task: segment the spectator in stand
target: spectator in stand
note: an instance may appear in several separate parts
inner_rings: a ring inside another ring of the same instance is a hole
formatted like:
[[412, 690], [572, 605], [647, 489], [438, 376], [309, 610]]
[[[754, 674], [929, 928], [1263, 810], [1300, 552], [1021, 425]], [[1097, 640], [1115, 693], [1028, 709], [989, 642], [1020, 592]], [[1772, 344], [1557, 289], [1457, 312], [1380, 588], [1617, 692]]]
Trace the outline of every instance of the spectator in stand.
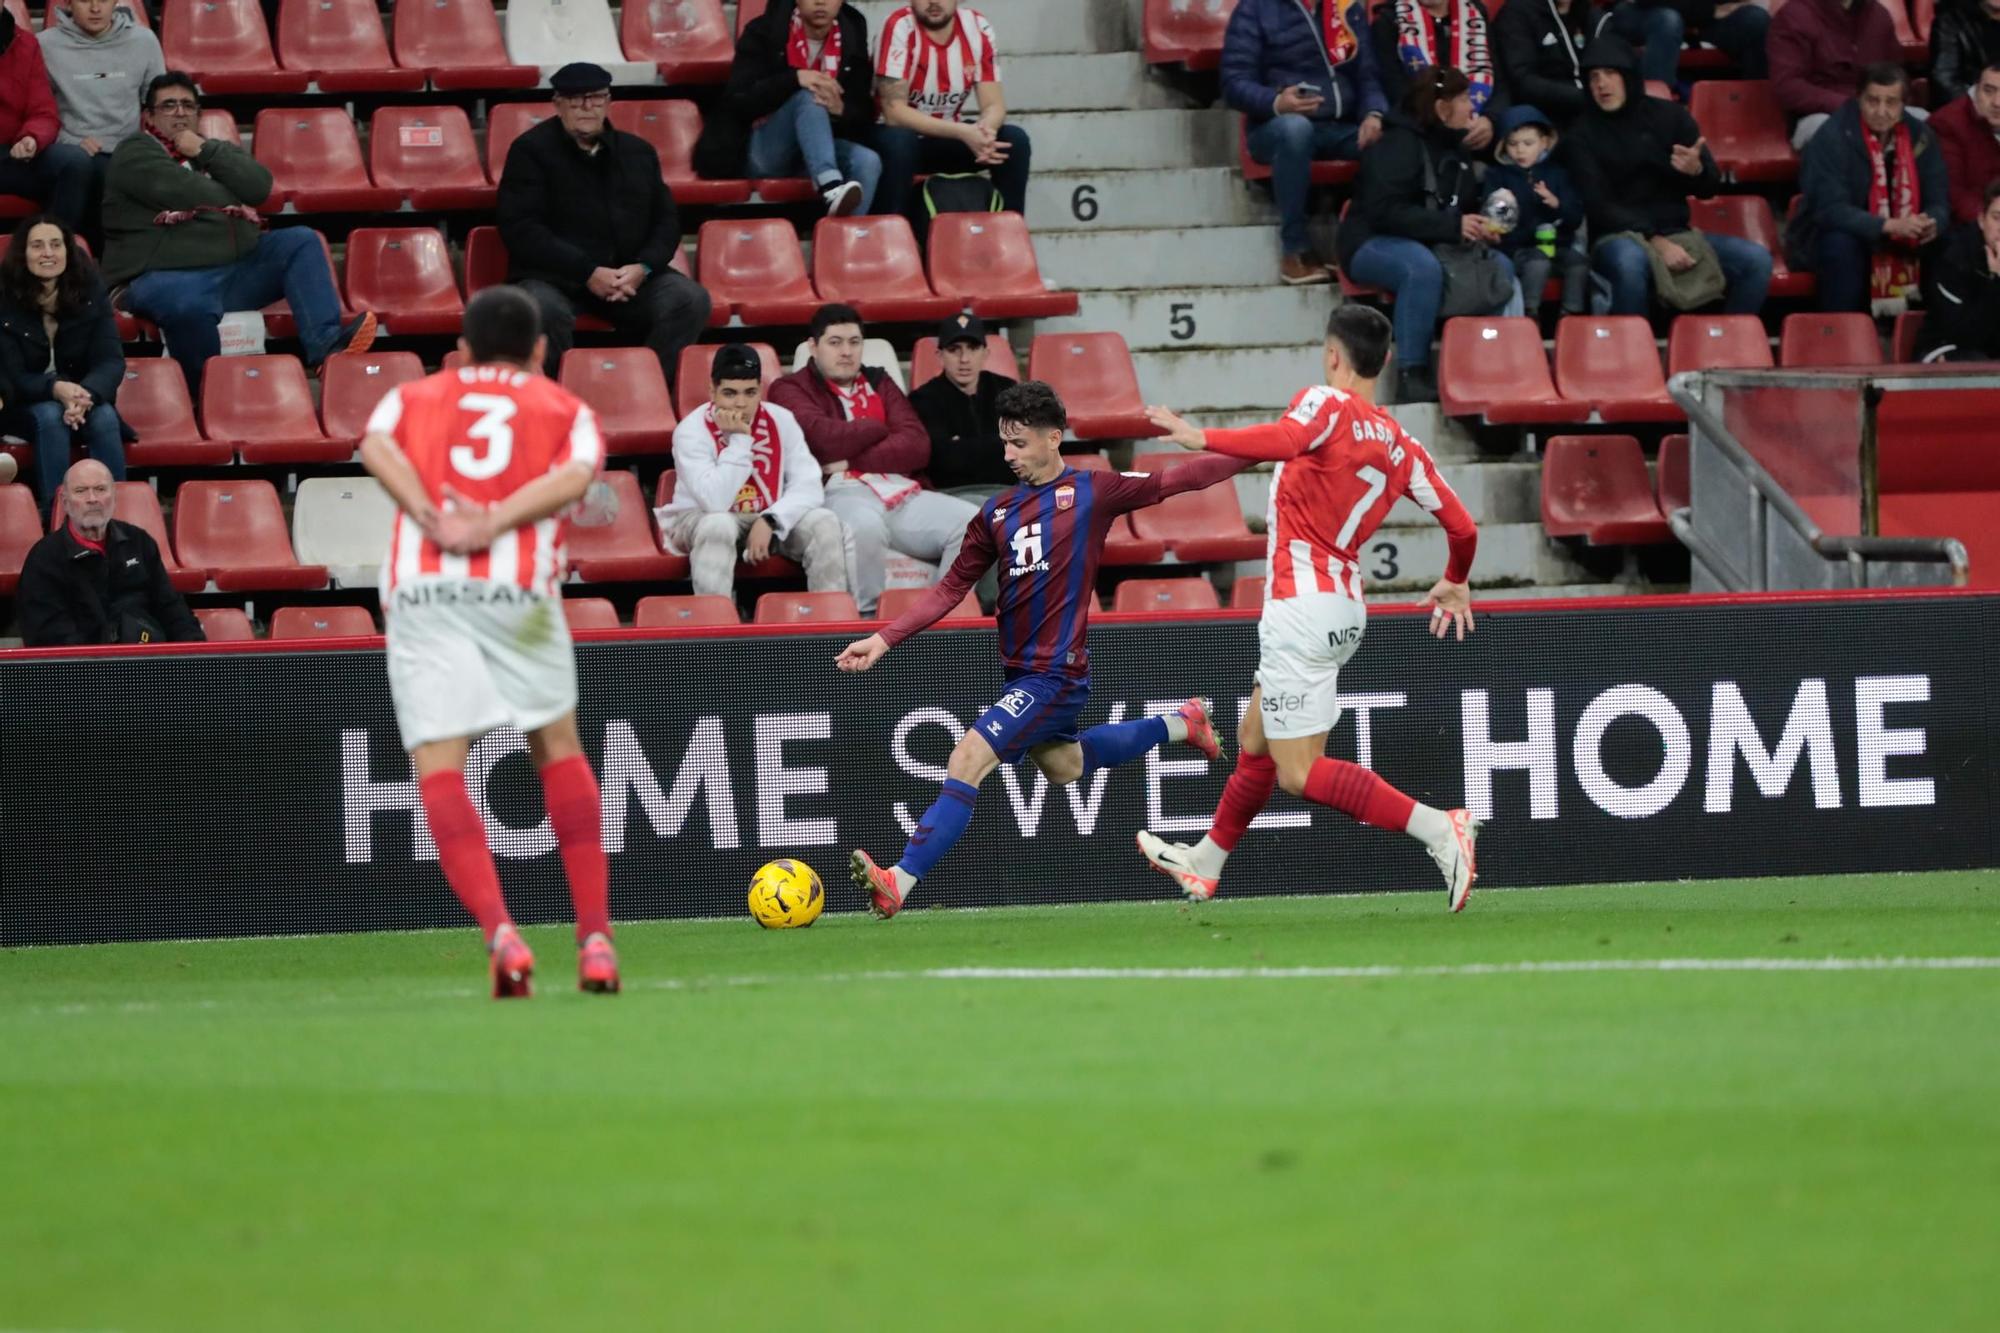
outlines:
[[1640, 66], [1643, 79], [1674, 87], [1682, 82], [1677, 74], [1684, 42], [1690, 37], [1707, 41], [1728, 56], [1736, 71], [1734, 77], [1759, 81], [1767, 75], [1766, 39], [1771, 20], [1769, 11], [1750, 0], [1619, 0], [1604, 29], [1643, 49]]
[[769, 400], [792, 411], [825, 475], [825, 503], [844, 523], [854, 543], [853, 593], [862, 615], [872, 615], [886, 583], [888, 551], [947, 568], [956, 558], [968, 522], [979, 512], [967, 501], [924, 488], [915, 478], [929, 463], [930, 443], [923, 424], [894, 380], [882, 368], [862, 365], [863, 327], [859, 314], [846, 305], [828, 304], [816, 311], [810, 326], [810, 363], [771, 385]]
[[848, 543], [840, 520], [825, 506], [820, 469], [791, 411], [762, 401], [761, 366], [756, 352], [741, 343], [731, 343], [718, 350], [711, 369], [713, 390], [710, 402], [681, 421], [674, 431], [673, 448], [676, 481], [674, 497], [656, 513], [668, 551], [689, 555], [696, 594], [731, 596], [738, 556], [755, 565], [776, 553], [802, 564], [810, 591], [846, 591], [849, 585]]
[[1890, 14], [1877, 0], [1791, 0], [1772, 18], [1768, 36], [1769, 74], [1777, 100], [1794, 122], [1792, 145], [1799, 152], [1833, 113], [1849, 102], [1864, 67], [1880, 63], [1899, 63], [1902, 49]]
[[1223, 99], [1247, 117], [1249, 155], [1272, 169], [1273, 191], [1280, 215], [1281, 279], [1289, 285], [1331, 282], [1333, 271], [1311, 248], [1307, 219], [1311, 166], [1315, 160], [1356, 160], [1380, 138], [1386, 107], [1368, 31], [1366, 6], [1357, 0], [1343, 8], [1339, 0], [1239, 0], [1226, 28], [1219, 68]]
[[2000, 176], [2000, 59], [1984, 67], [1970, 91], [1934, 113], [1928, 123], [1937, 138], [1945, 165], [1953, 223], [1976, 222], [1985, 212], [1985, 186]]
[[867, 21], [858, 9], [842, 0], [778, 0], [742, 31], [726, 89], [709, 110], [692, 158], [696, 172], [713, 179], [807, 177], [820, 189], [829, 217], [870, 212], [881, 175], [881, 161], [870, 144], [875, 113]]
[[140, 117], [143, 92], [152, 79], [166, 72], [159, 40], [115, 0], [73, 0], [67, 9], [52, 8], [55, 22], [38, 37], [62, 120], [59, 141], [87, 155], [92, 168], [81, 230], [101, 241], [99, 226], [104, 184], [116, 146], [141, 132]]
[[1532, 104], [1550, 116], [1557, 127], [1564, 130], [1589, 105], [1580, 58], [1586, 43], [1609, 18], [1591, 8], [1590, 0], [1517, 0], [1503, 7], [1492, 24], [1502, 83], [1514, 101]]
[[51, 213], [24, 220], [0, 263], [0, 396], [7, 408], [0, 418], [7, 430], [31, 441], [35, 450], [38, 501], [45, 519], [56, 501], [75, 444], [80, 444], [118, 480], [124, 477], [123, 427], [114, 404], [126, 367], [113, 315], [95, 270], [70, 228]]
[[170, 580], [155, 541], [143, 529], [114, 520], [115, 484], [110, 468], [92, 458], [71, 466], [62, 490], [66, 520], [61, 528], [41, 539], [24, 558], [17, 594], [24, 644], [29, 647], [205, 641], [205, 634]]
[[308, 365], [316, 367], [337, 351], [365, 351], [375, 338], [376, 316], [366, 312], [343, 325], [331, 268], [317, 234], [304, 226], [265, 232], [258, 208], [270, 197], [271, 172], [240, 146], [204, 138], [197, 132], [200, 98], [190, 75], [170, 70], [147, 85], [142, 133], [124, 140], [115, 151], [105, 185], [103, 274], [106, 284], [126, 287], [124, 305], [133, 313], [156, 322], [198, 402], [203, 366], [220, 351], [219, 326], [225, 311], [256, 311], [282, 296], [295, 316]]
[[657, 356], [668, 384], [674, 383], [681, 349], [692, 343], [707, 323], [711, 301], [702, 286], [670, 268], [683, 239], [674, 200], [662, 177], [657, 152], [643, 139], [608, 124], [611, 75], [595, 63], [577, 62], [562, 66], [550, 79], [556, 116], [527, 130], [511, 144], [498, 185], [497, 223], [509, 257], [509, 281], [524, 288], [539, 306], [547, 344], [546, 373], [556, 375], [562, 355], [573, 345], [578, 311], [604, 318], [624, 337], [640, 340]]
[[1496, 162], [1485, 174], [1486, 213], [1494, 213], [1494, 196], [1504, 189], [1514, 199], [1518, 212], [1517, 224], [1497, 243], [1515, 271], [1522, 292], [1525, 315], [1537, 317], [1550, 274], [1560, 265], [1563, 313], [1583, 313], [1589, 294], [1589, 258], [1575, 243], [1584, 215], [1582, 197], [1567, 170], [1554, 159], [1558, 138], [1549, 120], [1534, 106], [1516, 106], [1500, 120]]
[[1820, 310], [1869, 311], [1876, 300], [1906, 299], [1919, 285], [1919, 269], [1933, 251], [1949, 221], [1949, 193], [1942, 151], [1928, 125], [1907, 110], [1908, 76], [1900, 64], [1885, 62], [1866, 67], [1857, 94], [1835, 112], [1803, 153], [1800, 177], [1802, 203], [1784, 238], [1794, 266], [1815, 272]]
[[1584, 201], [1593, 242], [1592, 271], [1610, 287], [1610, 314], [1649, 314], [1655, 298], [1676, 309], [1692, 309], [1720, 295], [1729, 313], [1755, 313], [1763, 306], [1771, 277], [1772, 257], [1758, 245], [1740, 238], [1704, 234], [1692, 227], [1688, 197], [1709, 198], [1717, 192], [1720, 174], [1692, 115], [1678, 103], [1646, 96], [1633, 49], [1621, 38], [1605, 34], [1593, 40], [1582, 58], [1594, 106], [1574, 124], [1564, 145]]
[[40, 44], [29, 34], [19, 32], [13, 10], [0, 10], [0, 153], [0, 194], [23, 196], [42, 202], [48, 210], [75, 228], [84, 222], [92, 173], [90, 161], [82, 149], [60, 141], [61, 119]]
[[[1352, 206], [1340, 226], [1338, 241], [1342, 268], [1353, 280], [1393, 292], [1398, 402], [1435, 401], [1437, 388], [1431, 366], [1431, 342], [1444, 301], [1445, 271], [1435, 248], [1461, 242], [1491, 247], [1499, 234], [1478, 210], [1482, 199], [1473, 162], [1462, 146], [1473, 115], [1469, 79], [1458, 69], [1433, 66], [1417, 74], [1402, 108], [1388, 117], [1381, 138], [1364, 153]], [[1523, 305], [1518, 283], [1508, 282], [1512, 294], [1499, 309], [1506, 314], [1520, 314]]]
[[[914, 0], [889, 16], [881, 33], [876, 65], [883, 120], [875, 135], [882, 171], [876, 208], [884, 214], [907, 215], [911, 210], [911, 193], [917, 174], [987, 173], [1006, 210], [1024, 214], [1031, 159], [1030, 137], [1020, 125], [1008, 124], [994, 29], [983, 15], [952, 0]], [[967, 101], [977, 102], [977, 117], [967, 118]]]
[[1917, 349], [1920, 361], [1988, 361], [2000, 359], [2000, 179], [1993, 179], [1982, 190], [1982, 208], [1975, 222], [1955, 226], [1934, 263], [1927, 266], [1924, 285], [1926, 314], [1918, 336]]
[[[1965, 97], [1984, 69], [2000, 59], [2000, 0], [1945, 0], [1936, 8], [1929, 37], [1931, 64], [1929, 75], [1934, 106]], [[1977, 182], [1972, 186], [1975, 196], [1984, 186]]]
[[1463, 146], [1475, 154], [1496, 146], [1496, 127], [1510, 104], [1494, 63], [1490, 16], [1482, 0], [1390, 0], [1378, 10], [1372, 26], [1375, 64], [1387, 104], [1400, 106], [1405, 99], [1411, 79], [1425, 67], [1442, 66], [1461, 69], [1470, 80], [1474, 117]]
[[[939, 491], [979, 504], [1020, 482], [1006, 459], [997, 410], [998, 396], [1016, 382], [986, 369], [989, 356], [986, 326], [978, 316], [962, 313], [943, 320], [936, 336], [941, 373], [912, 392], [909, 400], [925, 426], [932, 445], [928, 479]], [[982, 575], [975, 590], [982, 606], [990, 610], [998, 595], [997, 567]]]

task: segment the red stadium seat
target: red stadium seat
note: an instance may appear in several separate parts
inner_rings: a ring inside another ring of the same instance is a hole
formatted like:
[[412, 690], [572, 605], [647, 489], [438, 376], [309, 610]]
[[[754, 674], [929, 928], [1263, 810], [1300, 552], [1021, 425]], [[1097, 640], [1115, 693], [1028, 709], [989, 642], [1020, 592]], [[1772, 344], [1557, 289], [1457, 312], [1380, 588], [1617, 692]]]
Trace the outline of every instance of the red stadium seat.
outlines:
[[563, 604], [564, 616], [571, 631], [580, 630], [619, 629], [621, 625], [616, 609], [610, 599], [595, 597], [567, 598]]
[[209, 642], [247, 642], [256, 640], [255, 629], [246, 612], [236, 607], [198, 608], [193, 611]]
[[1142, 44], [1147, 64], [1178, 64], [1192, 71], [1212, 70], [1218, 66], [1225, 31], [1236, 0], [1145, 0], [1142, 24]]
[[202, 418], [210, 438], [231, 443], [245, 463], [346, 462], [355, 452], [350, 441], [328, 439], [319, 424], [309, 383], [300, 361], [290, 355], [265, 355], [212, 358], [203, 373]]
[[391, 212], [400, 206], [402, 195], [397, 189], [376, 186], [368, 177], [354, 123], [343, 108], [328, 107], [315, 109], [268, 109], [258, 113], [254, 129], [254, 155], [272, 174], [274, 182], [269, 210], [274, 211], [280, 198], [298, 212]]
[[777, 218], [704, 222], [697, 238], [699, 282], [717, 299], [730, 306], [745, 325], [794, 325], [806, 323], [822, 302], [809, 283], [801, 248], [790, 222]]
[[184, 375], [178, 363], [167, 357], [128, 359], [116, 404], [121, 419], [137, 434], [137, 440], [127, 446], [127, 462], [132, 467], [212, 466], [230, 463], [234, 453], [229, 442], [205, 439], [196, 421]]
[[1740, 182], [1791, 181], [1797, 178], [1798, 158], [1791, 148], [1788, 122], [1769, 81], [1704, 80], [1693, 85], [1690, 107], [1719, 169], [1728, 177]]
[[502, 177], [508, 153], [515, 139], [532, 127], [556, 115], [551, 103], [510, 102], [492, 106], [487, 115], [487, 146], [486, 165], [489, 178], [497, 184]]
[[[1138, 538], [1162, 542], [1177, 559], [1190, 565], [1260, 559], [1266, 554], [1266, 538], [1249, 532], [1234, 485], [1225, 480], [1199, 490], [1171, 496], [1157, 505], [1135, 510], [1129, 516]], [[1198, 455], [1178, 452], [1137, 455], [1132, 462], [1135, 471], [1157, 472], [1179, 466]]]
[[768, 6], [768, 0], [738, 0], [737, 8], [736, 33], [739, 38], [744, 30], [753, 21], [764, 13]]
[[1914, 363], [1918, 361], [1917, 345], [1924, 319], [1924, 312], [1920, 310], [1907, 310], [1897, 316], [1893, 328], [1891, 340], [1891, 362], [1901, 364]]
[[1769, 294], [1778, 298], [1810, 297], [1817, 287], [1813, 273], [1792, 273], [1786, 262], [1782, 241], [1769, 201], [1757, 195], [1733, 195], [1702, 200], [1690, 197], [1691, 225], [1704, 232], [1750, 240], [1772, 255], [1773, 268]]
[[462, 108], [448, 106], [429, 107], [384, 107], [375, 111], [370, 123], [369, 148], [370, 173], [376, 185], [401, 192], [417, 210], [491, 209], [498, 189], [487, 177], [469, 120]]
[[402, 0], [396, 5], [393, 22], [393, 44], [397, 65], [423, 71], [437, 91], [532, 88], [541, 80], [538, 66], [514, 64], [507, 52], [492, 0]]
[[372, 351], [366, 354], [331, 356], [321, 369], [321, 418], [327, 438], [356, 447], [376, 406], [391, 388], [422, 378], [425, 373], [420, 357], [411, 351]]
[[1080, 308], [1076, 293], [1049, 290], [1042, 279], [1026, 224], [1018, 213], [943, 213], [932, 220], [927, 241], [930, 286], [939, 294], [969, 304], [973, 312], [987, 319], [1039, 318], [1072, 315]]
[[604, 478], [612, 487], [618, 500], [617, 516], [610, 525], [601, 527], [569, 526], [568, 557], [577, 576], [585, 582], [652, 582], [686, 578], [690, 570], [686, 559], [663, 552], [657, 540], [650, 513], [636, 478], [630, 471], [616, 470], [605, 473]]
[[241, 147], [241, 134], [233, 112], [224, 109], [206, 108], [199, 113], [197, 131], [205, 138], [215, 138]]
[[1542, 477], [1541, 507], [1544, 530], [1553, 538], [1582, 537], [1592, 546], [1652, 544], [1671, 540], [1671, 532], [1658, 506], [1639, 442], [1629, 435], [1557, 436], [1546, 441]]
[[[135, 481], [116, 482], [114, 516], [120, 521], [140, 528], [153, 538], [160, 552], [163, 565], [173, 586], [183, 593], [200, 591], [207, 586], [207, 570], [184, 567], [173, 550], [157, 495], [149, 483]], [[51, 516], [51, 531], [61, 524], [64, 517], [59, 507]]]
[[176, 492], [173, 517], [174, 547], [185, 565], [208, 569], [215, 588], [227, 592], [318, 589], [325, 586], [328, 572], [324, 566], [302, 566], [296, 559], [277, 492], [268, 480], [184, 481]]
[[735, 604], [729, 597], [713, 595], [678, 595], [674, 596], [650, 596], [641, 599], [637, 605], [634, 623], [637, 628], [679, 628], [693, 626], [733, 626], [742, 623]]
[[29, 486], [17, 482], [0, 485], [0, 595], [11, 595], [17, 586], [24, 561], [30, 551], [43, 535], [38, 508]]
[[463, 323], [464, 309], [443, 235], [434, 228], [358, 228], [349, 234], [346, 256], [346, 275], [349, 300], [357, 309], [374, 311], [385, 325], [384, 334], [415, 335], [458, 333]]
[[726, 82], [736, 50], [732, 31], [724, 17], [719, 0], [626, 0], [621, 11], [620, 41], [627, 60], [656, 63], [664, 81], [669, 84], [712, 84]]
[[1673, 321], [1668, 344], [1668, 376], [1684, 372], [1714, 369], [1755, 369], [1772, 367], [1773, 359], [1768, 332], [1757, 315], [1707, 315], [1683, 314]]
[[582, 399], [595, 411], [608, 454], [670, 453], [676, 417], [659, 361], [651, 349], [641, 348], [573, 348], [562, 356], [558, 377], [562, 386]]
[[741, 204], [749, 201], [752, 187], [747, 180], [706, 180], [695, 174], [690, 157], [702, 130], [702, 116], [695, 102], [679, 99], [613, 101], [608, 115], [613, 126], [647, 140], [654, 147], [660, 159], [663, 176], [678, 205], [703, 204]]
[[823, 299], [851, 304], [869, 322], [937, 321], [962, 309], [960, 299], [936, 295], [929, 286], [913, 232], [905, 218], [890, 216], [824, 218], [816, 224], [813, 234], [812, 282]]
[[1871, 315], [1860, 313], [1813, 313], [1794, 313], [1784, 319], [1780, 337], [1780, 364], [1787, 368], [1839, 366], [1871, 366], [1881, 364], [1883, 359], [1880, 339]]
[[[929, 592], [926, 588], [896, 588], [884, 590], [878, 601], [876, 619], [883, 622], [893, 622]], [[946, 612], [941, 620], [981, 619], [982, 614], [976, 597], [969, 592], [962, 600]]]
[[1261, 610], [1265, 600], [1267, 581], [1265, 576], [1239, 577], [1233, 585], [1229, 604], [1231, 609], [1242, 610]]
[[1601, 420], [1608, 423], [1678, 421], [1686, 416], [1668, 395], [1650, 324], [1643, 316], [1595, 317], [1576, 315], [1561, 319], [1555, 342], [1554, 368], [1557, 390], [1564, 398], [1590, 403]]
[[[925, 337], [917, 340], [914, 346], [911, 363], [910, 386], [913, 391], [941, 373], [936, 337]], [[1021, 379], [1018, 359], [1010, 343], [1004, 334], [990, 332], [987, 336], [988, 357], [985, 369], [990, 372], [1017, 381]]]
[[1663, 514], [1671, 515], [1677, 509], [1688, 507], [1691, 503], [1689, 437], [1684, 434], [1672, 434], [1663, 438], [1657, 458], [1656, 471], [1656, 500]]
[[477, 226], [468, 231], [465, 249], [465, 292], [468, 299], [487, 287], [506, 283], [508, 271], [508, 258], [496, 226]]
[[753, 624], [805, 624], [859, 620], [860, 616], [853, 597], [848, 592], [769, 592], [760, 596], [756, 602]]
[[[676, 381], [676, 396], [680, 417], [690, 416], [712, 397], [711, 367], [715, 354], [721, 349], [719, 344], [695, 344], [682, 349]], [[758, 354], [762, 374], [761, 385], [765, 390], [783, 373], [776, 351], [769, 343], [756, 342], [746, 344]]]
[[[1315, 160], [1308, 171], [1311, 184], [1325, 186], [1350, 184], [1358, 177], [1359, 161], [1329, 160]], [[1239, 163], [1244, 179], [1252, 182], [1270, 180], [1273, 170], [1269, 165], [1257, 163], [1251, 155], [1248, 144], [1248, 121], [1244, 118], [1239, 125]]]
[[1913, 68], [1924, 68], [1930, 64], [1930, 52], [1926, 33], [1920, 33], [1905, 0], [1880, 0], [1882, 7], [1888, 11], [1898, 39], [1902, 46], [1902, 62]]
[[1445, 322], [1437, 371], [1440, 405], [1448, 416], [1477, 416], [1488, 424], [1512, 424], [1582, 422], [1589, 418], [1591, 404], [1566, 399], [1557, 394], [1536, 323], [1523, 317], [1456, 317]]
[[[803, 576], [803, 568], [781, 555], [770, 554], [763, 561], [752, 563], [739, 560], [734, 574], [738, 585], [747, 580], [796, 579]], [[669, 467], [659, 477], [653, 502], [656, 510], [665, 506], [672, 500], [676, 492], [677, 474], [675, 468]]]
[[312, 78], [307, 70], [279, 70], [258, 0], [164, 0], [160, 33], [166, 67], [191, 73], [205, 95], [304, 93]]
[[286, 607], [278, 609], [271, 617], [268, 637], [273, 640], [362, 637], [375, 635], [379, 632], [372, 614], [363, 606], [344, 605], [320, 607]]
[[[142, 29], [151, 30], [151, 22], [144, 3], [139, 0], [119, 0], [117, 7], [131, 14], [136, 25]], [[67, 12], [70, 7], [68, 0], [51, 0], [44, 8], [42, 29], [54, 28], [57, 11]], [[25, 13], [24, 5], [19, 12]], [[16, 7], [10, 3], [9, 9]]]
[[1029, 378], [1047, 382], [1054, 388], [1068, 409], [1070, 432], [1077, 440], [1151, 438], [1163, 433], [1146, 419], [1130, 353], [1122, 337], [1115, 333], [1037, 335], [1030, 348]]
[[377, 0], [283, 0], [275, 31], [280, 62], [288, 70], [310, 72], [321, 93], [419, 91], [425, 86], [424, 70], [398, 68], [391, 58]]
[[1129, 580], [1117, 585], [1112, 609], [1117, 612], [1171, 612], [1220, 610], [1221, 604], [1213, 586], [1207, 579], [1198, 577]]

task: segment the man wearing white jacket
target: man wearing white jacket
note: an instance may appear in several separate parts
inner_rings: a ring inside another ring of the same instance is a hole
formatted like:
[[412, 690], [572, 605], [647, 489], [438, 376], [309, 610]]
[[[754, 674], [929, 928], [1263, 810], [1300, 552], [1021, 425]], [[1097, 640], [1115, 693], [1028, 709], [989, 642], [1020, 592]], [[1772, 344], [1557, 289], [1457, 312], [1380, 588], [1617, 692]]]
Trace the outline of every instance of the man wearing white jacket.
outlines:
[[776, 552], [803, 565], [810, 591], [846, 591], [850, 586], [848, 541], [843, 523], [825, 506], [820, 467], [808, 446], [795, 416], [784, 407], [762, 402], [761, 368], [757, 353], [740, 343], [720, 348], [712, 365], [713, 397], [707, 405], [682, 420], [674, 434], [676, 482], [673, 498], [656, 512], [668, 551], [690, 556], [695, 593], [731, 596], [738, 557], [754, 564]]

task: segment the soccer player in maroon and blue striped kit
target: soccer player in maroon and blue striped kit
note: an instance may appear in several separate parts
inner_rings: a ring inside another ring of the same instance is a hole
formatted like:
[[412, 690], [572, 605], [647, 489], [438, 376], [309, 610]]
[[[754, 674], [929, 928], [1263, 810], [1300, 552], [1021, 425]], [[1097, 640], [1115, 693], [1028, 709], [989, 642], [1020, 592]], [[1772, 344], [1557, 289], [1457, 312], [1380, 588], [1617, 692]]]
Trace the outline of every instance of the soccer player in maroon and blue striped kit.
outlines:
[[979, 786], [999, 764], [1031, 758], [1053, 783], [1066, 784], [1136, 758], [1165, 742], [1185, 742], [1213, 760], [1221, 754], [1205, 698], [1190, 699], [1176, 713], [1077, 730], [1090, 686], [1086, 628], [1104, 539], [1118, 516], [1223, 480], [1249, 465], [1246, 459], [1200, 457], [1164, 472], [1139, 475], [1071, 469], [1059, 454], [1068, 416], [1059, 398], [1047, 384], [1031, 381], [1004, 390], [995, 404], [1007, 460], [1022, 484], [988, 501], [968, 526], [958, 559], [942, 580], [886, 630], [850, 644], [836, 659], [841, 671], [865, 672], [895, 645], [945, 616], [997, 560], [1002, 564], [996, 615], [1007, 689], [964, 735], [951, 754], [942, 791], [916, 827], [898, 862], [885, 870], [863, 850], [853, 851], [850, 872], [880, 918], [894, 916], [913, 887], [968, 828]]

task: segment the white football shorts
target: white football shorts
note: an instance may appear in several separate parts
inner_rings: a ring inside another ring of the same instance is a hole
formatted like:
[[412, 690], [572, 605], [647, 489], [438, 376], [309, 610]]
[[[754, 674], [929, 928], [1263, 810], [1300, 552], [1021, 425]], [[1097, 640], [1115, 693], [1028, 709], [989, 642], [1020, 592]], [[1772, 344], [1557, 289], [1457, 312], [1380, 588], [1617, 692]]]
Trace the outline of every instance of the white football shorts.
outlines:
[[1361, 602], [1337, 593], [1312, 593], [1264, 603], [1258, 626], [1260, 656], [1256, 681], [1261, 690], [1261, 721], [1265, 736], [1276, 739], [1294, 739], [1331, 731], [1341, 713], [1337, 688], [1338, 671], [1356, 652], [1366, 628], [1366, 608]]
[[509, 722], [525, 733], [550, 724], [577, 707], [575, 653], [560, 600], [507, 584], [478, 580], [423, 580], [400, 585], [387, 594], [385, 612], [388, 675], [401, 738], [406, 751], [433, 741], [479, 736]]

